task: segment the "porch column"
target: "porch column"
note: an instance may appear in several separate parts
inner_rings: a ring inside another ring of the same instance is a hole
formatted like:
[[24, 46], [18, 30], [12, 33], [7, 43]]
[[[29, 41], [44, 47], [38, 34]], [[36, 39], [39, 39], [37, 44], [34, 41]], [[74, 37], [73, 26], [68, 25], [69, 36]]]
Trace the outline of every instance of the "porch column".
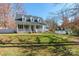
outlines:
[[34, 27], [34, 31], [37, 32], [37, 29], [35, 24]]
[[23, 23], [23, 32], [25, 32], [25, 28]]
[[16, 29], [18, 33], [18, 24], [17, 26], [17, 29]]
[[32, 32], [31, 27], [31, 25], [29, 25], [29, 32]]

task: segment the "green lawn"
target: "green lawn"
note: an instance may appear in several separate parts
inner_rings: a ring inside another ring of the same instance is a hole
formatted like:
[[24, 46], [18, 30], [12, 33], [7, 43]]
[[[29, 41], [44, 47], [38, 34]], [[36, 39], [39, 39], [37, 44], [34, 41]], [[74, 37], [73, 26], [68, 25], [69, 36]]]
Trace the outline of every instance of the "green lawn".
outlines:
[[[10, 48], [4, 47], [6, 48], [0, 48], [0, 55], [5, 55], [3, 56], [11, 55], [15, 55], [16, 56], [21, 55], [25, 56], [26, 54], [26, 56], [31, 55], [42, 55], [40, 56], [46, 55], [50, 55], [48, 56], [53, 55], [72, 55], [73, 54], [74, 55], [79, 55], [77, 52], [79, 52], [79, 49], [78, 51], [79, 48], [77, 48], [75, 48], [79, 46], [58, 46], [60, 47], [56, 46], [58, 47], [54, 46], [43, 46], [41, 47], [36, 47], [30, 48], [26, 47], [28, 48], [22, 47], [10, 47], [12, 48], [8, 47]], [[50, 33], [20, 33], [16, 34], [0, 34], [0, 42], [7, 43], [5, 42], [12, 43], [10, 42], [19, 43], [23, 43], [21, 42], [28, 43], [41, 43], [39, 44], [46, 42], [46, 43], [59, 42], [64, 42], [71, 41], [69, 40], [73, 37], [72, 36], [66, 35], [62, 35]], [[7, 45], [5, 44], [0, 44], [3, 45]], [[70, 53], [72, 52], [72, 54]]]

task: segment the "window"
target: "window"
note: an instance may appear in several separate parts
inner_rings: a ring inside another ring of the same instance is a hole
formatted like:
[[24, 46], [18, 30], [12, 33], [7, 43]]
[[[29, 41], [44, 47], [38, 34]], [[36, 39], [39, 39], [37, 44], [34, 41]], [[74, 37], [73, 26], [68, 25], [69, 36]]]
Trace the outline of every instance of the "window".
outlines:
[[34, 22], [38, 22], [36, 18], [34, 21]]
[[24, 26], [26, 30], [27, 29], [30, 27], [27, 25]]
[[23, 29], [23, 25], [18, 25], [19, 30], [20, 29]]
[[38, 19], [38, 20], [41, 24], [41, 19], [39, 18]]
[[38, 26], [40, 25], [36, 26], [37, 29], [41, 28], [43, 26]]

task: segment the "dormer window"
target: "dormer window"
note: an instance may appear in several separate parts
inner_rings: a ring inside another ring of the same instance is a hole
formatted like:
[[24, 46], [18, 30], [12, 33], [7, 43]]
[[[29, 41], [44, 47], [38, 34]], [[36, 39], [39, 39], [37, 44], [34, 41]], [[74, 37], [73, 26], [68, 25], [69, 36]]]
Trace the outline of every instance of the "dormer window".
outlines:
[[33, 23], [33, 17], [30, 17], [30, 19]]
[[34, 22], [34, 18], [32, 18], [32, 22]]
[[41, 21], [39, 18], [39, 23]]
[[38, 18], [38, 22], [41, 22], [41, 20], [42, 19]]
[[26, 16], [25, 18], [25, 22], [27, 20]]
[[23, 15], [22, 18], [25, 18]]
[[22, 17], [22, 21], [25, 21], [25, 17], [23, 15]]
[[34, 22], [38, 22], [37, 18], [36, 20], [35, 18]]

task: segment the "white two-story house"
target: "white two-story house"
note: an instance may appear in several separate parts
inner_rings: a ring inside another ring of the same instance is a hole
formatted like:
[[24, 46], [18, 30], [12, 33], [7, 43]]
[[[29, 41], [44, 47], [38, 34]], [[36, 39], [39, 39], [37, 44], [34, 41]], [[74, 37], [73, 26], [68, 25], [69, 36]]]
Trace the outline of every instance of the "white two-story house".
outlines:
[[45, 30], [45, 28], [46, 24], [45, 24], [43, 19], [40, 17], [30, 15], [26, 15], [18, 14], [16, 16], [15, 22], [16, 20], [16, 28], [17, 26], [16, 31], [19, 32], [44, 32], [48, 30]]

